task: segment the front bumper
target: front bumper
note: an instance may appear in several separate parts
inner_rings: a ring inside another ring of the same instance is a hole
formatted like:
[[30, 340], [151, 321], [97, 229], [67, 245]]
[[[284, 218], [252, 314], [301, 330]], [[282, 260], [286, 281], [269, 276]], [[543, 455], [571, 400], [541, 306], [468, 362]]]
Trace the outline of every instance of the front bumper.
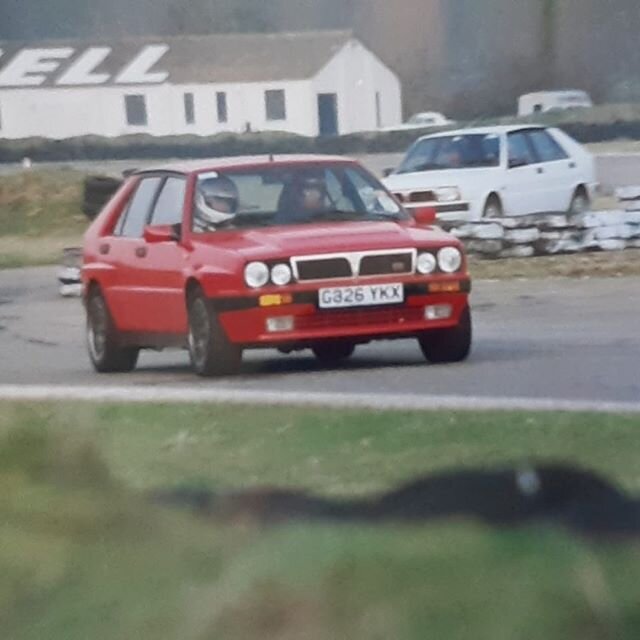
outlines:
[[[291, 303], [270, 307], [260, 307], [257, 298], [213, 299], [212, 303], [217, 310], [220, 323], [231, 342], [247, 347], [293, 345], [302, 346], [326, 339], [346, 339], [365, 342], [369, 340], [408, 337], [430, 329], [446, 328], [456, 326], [464, 309], [468, 304], [469, 280], [466, 276], [429, 283], [405, 284], [405, 302], [401, 304], [370, 307], [357, 307], [332, 310], [321, 310], [318, 306], [318, 290], [295, 293]], [[448, 318], [426, 319], [425, 308], [447, 305], [452, 309]], [[276, 318], [289, 320], [290, 328], [282, 331], [272, 331], [268, 329], [269, 322]]]
[[436, 202], [412, 202], [410, 203], [404, 203], [404, 207], [408, 210], [425, 207], [432, 207], [436, 212], [437, 219], [441, 220], [450, 221], [467, 220], [471, 219], [471, 204], [467, 202], [442, 203]]

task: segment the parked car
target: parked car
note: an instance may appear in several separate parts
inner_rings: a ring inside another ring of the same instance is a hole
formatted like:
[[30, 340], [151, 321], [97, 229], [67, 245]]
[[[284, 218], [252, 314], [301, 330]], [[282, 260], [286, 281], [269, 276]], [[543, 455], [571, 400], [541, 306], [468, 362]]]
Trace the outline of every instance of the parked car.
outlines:
[[413, 115], [405, 123], [382, 129], [384, 131], [407, 130], [434, 127], [442, 127], [455, 124], [455, 121], [449, 119], [441, 113], [435, 112], [421, 112]]
[[433, 208], [421, 209], [410, 215], [374, 177], [353, 160], [324, 156], [286, 156], [265, 158], [233, 158], [138, 171], [129, 177], [88, 229], [84, 243], [82, 276], [89, 356], [97, 372], [132, 371], [142, 348], [187, 347], [194, 370], [202, 376], [236, 372], [244, 349], [275, 347], [287, 352], [310, 347], [322, 363], [336, 363], [352, 355], [356, 345], [379, 339], [416, 338], [426, 358], [433, 362], [460, 361], [467, 357], [471, 345], [470, 282], [460, 241], [429, 224], [435, 219]]
[[530, 93], [521, 96], [518, 101], [518, 116], [525, 116], [553, 111], [581, 108], [590, 108], [594, 106], [591, 97], [585, 91], [571, 90], [564, 90], [562, 91], [549, 91]]
[[597, 187], [594, 158], [586, 149], [561, 130], [536, 126], [501, 126], [452, 131], [424, 136], [411, 146], [400, 166], [383, 180], [384, 184], [406, 208], [434, 206], [440, 219], [458, 219], [478, 220], [489, 217], [516, 216], [542, 212], [580, 212], [589, 208]]

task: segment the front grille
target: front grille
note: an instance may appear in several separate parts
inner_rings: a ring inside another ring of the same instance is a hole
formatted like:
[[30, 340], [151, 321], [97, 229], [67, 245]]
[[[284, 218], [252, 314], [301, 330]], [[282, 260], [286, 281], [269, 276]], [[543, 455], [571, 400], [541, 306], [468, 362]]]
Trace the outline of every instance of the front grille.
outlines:
[[417, 191], [411, 193], [408, 198], [410, 202], [433, 202], [437, 200], [433, 191]]
[[358, 277], [372, 277], [384, 275], [398, 275], [413, 274], [416, 250], [412, 249], [372, 252], [360, 252], [326, 256], [315, 256], [292, 258], [296, 277], [300, 282], [333, 279], [348, 279]]
[[389, 324], [398, 323], [401, 329], [402, 323], [419, 321], [424, 319], [424, 307], [393, 307], [382, 309], [360, 309], [326, 312], [303, 316], [297, 316], [296, 321], [296, 329], [303, 330], [325, 329], [336, 327], [349, 327], [372, 326], [380, 324]]
[[300, 281], [311, 280], [318, 280], [336, 278], [349, 278], [353, 276], [351, 265], [346, 258], [339, 257], [335, 258], [316, 259], [297, 262], [298, 278]]
[[412, 273], [413, 269], [413, 258], [412, 253], [402, 253], [383, 255], [369, 255], [362, 258], [360, 265], [360, 276], [370, 276], [392, 274], [405, 274]]

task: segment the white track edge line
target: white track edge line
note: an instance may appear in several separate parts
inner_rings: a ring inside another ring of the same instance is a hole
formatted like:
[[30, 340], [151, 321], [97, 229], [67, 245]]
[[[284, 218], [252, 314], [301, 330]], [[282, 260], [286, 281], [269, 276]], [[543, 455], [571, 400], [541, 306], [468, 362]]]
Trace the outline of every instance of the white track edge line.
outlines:
[[547, 411], [640, 414], [640, 402], [624, 402], [521, 398], [494, 397], [438, 396], [405, 394], [310, 393], [203, 388], [189, 389], [168, 386], [150, 385], [129, 387], [115, 386], [97, 387], [77, 385], [16, 385], [0, 384], [0, 400], [70, 400], [104, 402], [163, 403], [214, 403], [260, 405], [347, 408], [424, 410], [502, 410]]

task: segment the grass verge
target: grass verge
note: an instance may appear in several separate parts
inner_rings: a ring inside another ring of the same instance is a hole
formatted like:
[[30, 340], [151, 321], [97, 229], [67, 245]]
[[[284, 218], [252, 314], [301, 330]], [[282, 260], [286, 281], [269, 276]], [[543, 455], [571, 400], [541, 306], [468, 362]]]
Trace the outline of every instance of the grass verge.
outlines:
[[635, 640], [640, 633], [640, 548], [631, 546], [600, 547], [549, 529], [494, 531], [466, 523], [419, 527], [291, 526], [266, 531], [213, 525], [148, 505], [138, 490], [190, 483], [224, 488], [263, 484], [295, 485], [330, 494], [359, 493], [386, 488], [413, 475], [456, 465], [485, 465], [529, 458], [565, 460], [598, 469], [631, 490], [639, 490], [637, 418], [566, 414], [344, 411], [251, 407], [3, 403], [0, 415], [0, 624], [4, 637], [22, 640], [75, 640], [113, 638], [204, 640], [370, 638], [480, 640]]

